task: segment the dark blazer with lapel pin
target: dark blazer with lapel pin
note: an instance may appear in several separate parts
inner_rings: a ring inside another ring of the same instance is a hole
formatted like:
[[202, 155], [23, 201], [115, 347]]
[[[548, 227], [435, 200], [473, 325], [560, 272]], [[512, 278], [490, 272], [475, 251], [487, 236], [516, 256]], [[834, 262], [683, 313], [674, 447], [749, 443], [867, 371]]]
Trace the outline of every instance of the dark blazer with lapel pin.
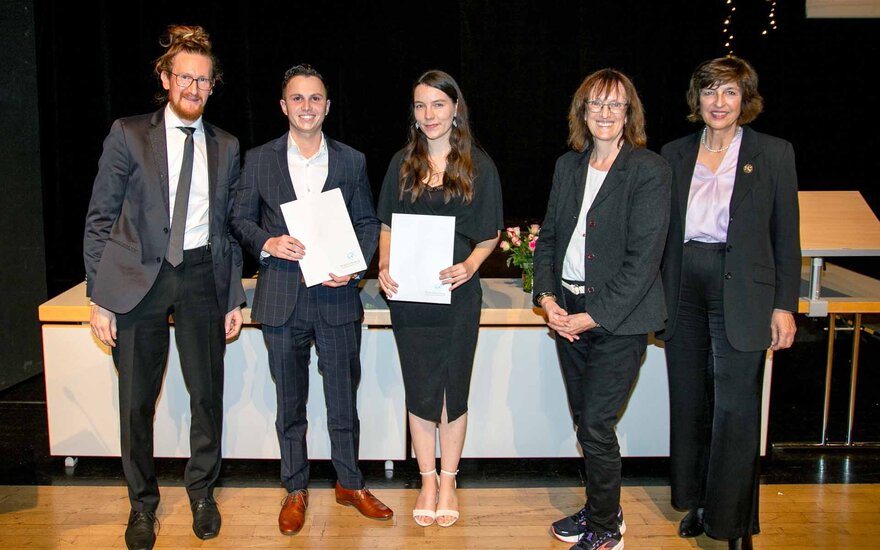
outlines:
[[[771, 340], [770, 321], [773, 308], [796, 312], [800, 285], [801, 253], [799, 235], [799, 213], [797, 193], [797, 180], [793, 148], [789, 142], [753, 130], [744, 126], [731, 202], [725, 261], [725, 276], [723, 298], [726, 333], [732, 346], [741, 351], [758, 351], [768, 348]], [[700, 143], [700, 132], [666, 144], [661, 153], [673, 169], [673, 196], [670, 225], [663, 262], [662, 273], [669, 311], [668, 328], [657, 336], [665, 340], [671, 338], [676, 329], [688, 196]]]
[[[586, 311], [607, 331], [620, 335], [643, 334], [662, 328], [666, 317], [665, 305], [659, 270], [669, 217], [670, 185], [670, 168], [661, 157], [650, 151], [624, 143], [587, 214], [586, 221], [585, 265]], [[566, 308], [561, 281], [564, 257], [584, 199], [584, 190], [591, 149], [580, 152], [570, 151], [557, 160], [549, 202], [534, 257], [535, 270], [534, 293], [551, 292], [557, 296], [561, 307]]]
[[[279, 205], [296, 199], [287, 161], [287, 132], [277, 139], [249, 151], [246, 158], [241, 187], [236, 197], [232, 219], [233, 231], [244, 247], [260, 260], [260, 270], [251, 313], [252, 318], [268, 326], [282, 326], [291, 315], [297, 302], [301, 275], [299, 263], [273, 257], [259, 258], [266, 240], [289, 233]], [[328, 174], [323, 190], [340, 189], [365, 260], [369, 264], [377, 246], [380, 226], [375, 214], [364, 155], [352, 148], [325, 136], [328, 152]], [[327, 324], [338, 325], [359, 320], [363, 313], [356, 280], [352, 280], [347, 286], [338, 288], [318, 286], [318, 312]], [[327, 223], [340, 223], [336, 219]]]
[[[116, 313], [127, 314], [140, 302], [154, 284], [166, 253], [170, 236], [168, 165], [163, 108], [154, 113], [115, 120], [105, 141], [87, 215], [84, 239], [84, 258], [88, 295], [97, 304]], [[227, 225], [233, 197], [240, 175], [240, 160], [238, 139], [222, 130], [204, 121], [209, 177], [209, 235], [219, 310], [225, 313], [244, 303], [245, 297], [241, 282], [242, 260], [240, 246], [230, 237]]]

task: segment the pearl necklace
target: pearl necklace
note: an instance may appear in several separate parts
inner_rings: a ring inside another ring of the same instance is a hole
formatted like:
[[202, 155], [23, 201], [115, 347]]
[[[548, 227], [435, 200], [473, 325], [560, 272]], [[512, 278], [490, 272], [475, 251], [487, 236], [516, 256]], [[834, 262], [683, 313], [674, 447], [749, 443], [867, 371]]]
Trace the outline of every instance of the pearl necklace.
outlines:
[[[731, 145], [733, 140], [725, 146], [718, 149], [713, 149], [708, 145], [707, 138], [707, 127], [704, 127], [702, 132], [701, 141], [702, 146], [710, 153], [722, 153], [727, 151]], [[742, 133], [742, 127], [739, 127], [736, 132], [734, 139]]]

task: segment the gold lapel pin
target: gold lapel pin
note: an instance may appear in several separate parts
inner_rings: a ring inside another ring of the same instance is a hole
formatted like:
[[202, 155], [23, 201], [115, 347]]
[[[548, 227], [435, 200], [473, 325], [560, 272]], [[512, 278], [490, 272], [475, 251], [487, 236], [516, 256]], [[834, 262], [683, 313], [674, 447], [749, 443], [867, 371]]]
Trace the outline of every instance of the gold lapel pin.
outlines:
[[751, 174], [753, 172], [754, 168], [752, 164], [745, 164], [743, 167], [743, 172], [747, 174]]

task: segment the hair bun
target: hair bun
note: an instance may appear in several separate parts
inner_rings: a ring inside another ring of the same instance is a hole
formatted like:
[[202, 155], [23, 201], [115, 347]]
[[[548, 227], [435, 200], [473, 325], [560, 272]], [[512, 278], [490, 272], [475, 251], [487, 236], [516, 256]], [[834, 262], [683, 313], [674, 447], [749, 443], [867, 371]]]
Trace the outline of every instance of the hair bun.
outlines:
[[166, 35], [159, 41], [163, 47], [168, 48], [175, 46], [187, 49], [211, 50], [211, 45], [208, 33], [200, 26], [172, 25], [168, 27]]

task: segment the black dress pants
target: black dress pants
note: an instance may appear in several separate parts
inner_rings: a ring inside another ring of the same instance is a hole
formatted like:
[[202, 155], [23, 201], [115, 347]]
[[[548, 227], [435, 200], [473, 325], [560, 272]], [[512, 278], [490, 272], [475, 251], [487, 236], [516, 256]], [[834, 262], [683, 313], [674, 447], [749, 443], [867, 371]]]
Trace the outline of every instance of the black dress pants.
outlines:
[[[621, 471], [621, 459], [615, 427], [635, 381], [647, 346], [647, 335], [613, 335], [601, 327], [579, 334], [580, 338], [573, 343], [557, 335], [556, 345], [568, 399], [579, 442], [584, 453], [588, 518], [588, 526], [597, 532], [617, 531], [617, 517], [620, 499]], [[565, 290], [564, 307], [571, 314], [584, 312], [585, 296], [576, 296]]]
[[121, 454], [132, 510], [145, 512], [157, 510], [159, 500], [159, 491], [153, 459], [153, 442], [155, 405], [160, 392], [167, 363], [169, 340], [168, 315], [172, 314], [183, 377], [190, 396], [191, 421], [190, 436], [190, 458], [186, 466], [184, 478], [190, 500], [211, 497], [220, 470], [223, 405], [223, 357], [225, 349], [224, 316], [217, 304], [211, 253], [207, 247], [184, 251], [184, 261], [175, 268], [164, 261], [155, 283], [142, 301], [130, 313], [117, 315], [117, 345], [112, 351], [119, 378]]
[[723, 301], [724, 245], [692, 242], [684, 246], [680, 298], [675, 332], [665, 346], [669, 381], [671, 438], [670, 444], [672, 501], [674, 506], [684, 509], [705, 508], [704, 521], [706, 533], [713, 538], [730, 539], [758, 533], [758, 468], [764, 351], [740, 351], [733, 348], [726, 335]]

